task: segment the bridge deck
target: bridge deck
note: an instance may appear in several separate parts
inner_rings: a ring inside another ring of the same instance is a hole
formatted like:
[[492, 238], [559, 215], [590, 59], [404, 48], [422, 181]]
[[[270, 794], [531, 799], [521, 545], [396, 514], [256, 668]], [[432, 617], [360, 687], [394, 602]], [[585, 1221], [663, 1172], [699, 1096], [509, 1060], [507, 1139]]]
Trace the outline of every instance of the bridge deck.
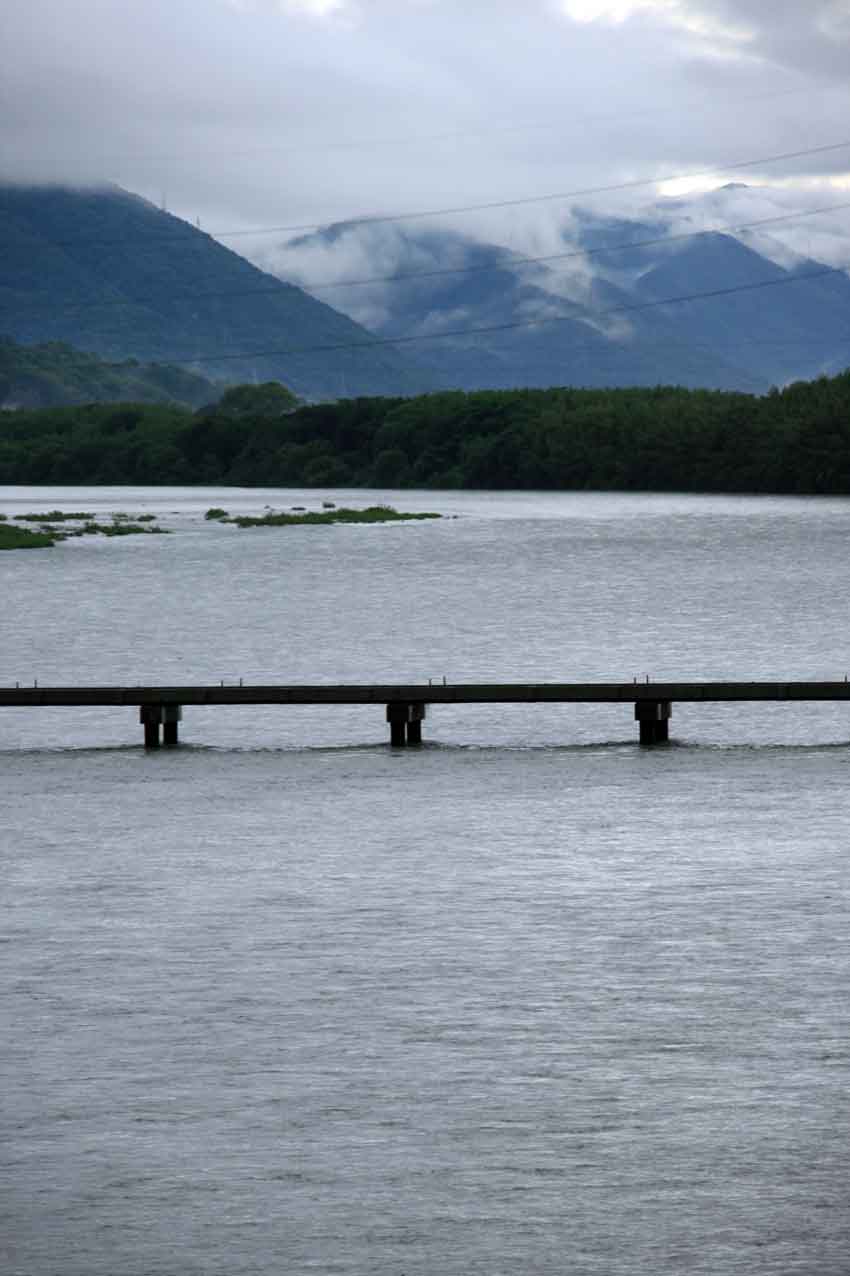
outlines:
[[850, 683], [843, 681], [728, 682], [528, 683], [396, 684], [232, 685], [56, 686], [0, 687], [0, 707], [103, 706], [161, 704], [200, 705], [311, 705], [557, 703], [633, 703], [644, 701], [696, 702], [761, 701], [850, 701]]

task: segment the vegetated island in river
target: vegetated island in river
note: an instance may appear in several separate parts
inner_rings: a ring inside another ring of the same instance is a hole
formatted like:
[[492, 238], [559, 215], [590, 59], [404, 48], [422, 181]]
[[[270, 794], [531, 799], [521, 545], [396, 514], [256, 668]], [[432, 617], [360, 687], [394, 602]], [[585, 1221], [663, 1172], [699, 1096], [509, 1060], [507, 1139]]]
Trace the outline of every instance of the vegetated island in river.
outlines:
[[[148, 533], [169, 534], [166, 529], [153, 525], [157, 515], [145, 514], [134, 517], [120, 512], [112, 514], [110, 523], [98, 523], [90, 513], [54, 510], [45, 512], [14, 515], [15, 523], [38, 523], [38, 531], [10, 524], [7, 515], [0, 513], [0, 549], [46, 548], [69, 538], [95, 534], [109, 537]], [[442, 514], [429, 512], [405, 512], [386, 505], [369, 506], [364, 509], [338, 508], [328, 502], [321, 511], [297, 510], [290, 512], [269, 511], [259, 516], [244, 515], [230, 516], [226, 510], [215, 506], [207, 510], [204, 520], [235, 525], [241, 528], [268, 527], [284, 527], [304, 525], [361, 524], [439, 519]], [[56, 524], [74, 523], [72, 530]]]
[[218, 517], [219, 522], [234, 524], [241, 528], [310, 525], [327, 525], [343, 523], [353, 524], [406, 521], [416, 521], [441, 518], [442, 514], [430, 512], [403, 512], [385, 504], [361, 509], [333, 508], [316, 511], [292, 512], [272, 512], [259, 516], [242, 515]]
[[174, 405], [113, 404], [0, 413], [0, 484], [107, 484], [519, 489], [850, 494], [850, 371], [834, 377], [796, 383], [763, 396], [667, 387], [599, 390], [563, 389], [437, 393], [413, 398], [362, 398], [303, 406], [281, 385], [239, 386], [226, 391], [216, 405], [194, 411]]
[[[10, 524], [6, 514], [0, 513], [0, 551], [5, 550], [35, 548], [48, 548], [63, 540], [90, 535], [100, 535], [111, 537], [141, 534], [169, 534], [166, 529], [154, 525], [156, 516], [152, 514], [142, 514], [134, 517], [121, 511], [111, 514], [109, 523], [96, 523], [93, 514], [87, 512], [52, 510], [14, 515], [14, 523]], [[38, 531], [17, 525], [23, 523], [37, 523]], [[73, 523], [71, 529], [56, 524]]]

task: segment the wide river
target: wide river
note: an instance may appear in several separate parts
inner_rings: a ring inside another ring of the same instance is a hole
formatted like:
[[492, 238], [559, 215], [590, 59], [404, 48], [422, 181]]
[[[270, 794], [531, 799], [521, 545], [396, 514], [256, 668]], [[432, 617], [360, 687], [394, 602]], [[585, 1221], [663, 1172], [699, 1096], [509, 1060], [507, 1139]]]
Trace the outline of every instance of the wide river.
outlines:
[[[845, 1276], [850, 1268], [850, 705], [674, 706], [671, 746], [641, 751], [630, 707], [439, 707], [428, 712], [423, 750], [390, 750], [382, 708], [185, 709], [180, 750], [145, 753], [136, 710], [0, 710], [0, 1090], [2, 1097], [0, 1268], [5, 1276], [562, 1276], [727, 1276]], [[2, 488], [0, 513], [56, 508], [156, 513], [173, 535], [72, 540], [51, 550], [0, 554], [0, 683], [274, 682], [843, 678], [850, 670], [850, 501], [635, 495]], [[207, 506], [249, 512], [322, 501], [362, 505], [376, 500], [456, 516], [423, 523], [243, 530], [204, 521]]]

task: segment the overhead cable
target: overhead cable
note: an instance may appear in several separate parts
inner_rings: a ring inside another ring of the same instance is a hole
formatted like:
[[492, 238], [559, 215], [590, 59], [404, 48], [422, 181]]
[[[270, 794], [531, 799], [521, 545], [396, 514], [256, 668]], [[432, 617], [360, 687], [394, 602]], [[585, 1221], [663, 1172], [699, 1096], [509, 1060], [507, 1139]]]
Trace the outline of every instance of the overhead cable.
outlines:
[[[840, 274], [850, 269], [849, 262], [841, 266], [825, 267], [780, 278], [673, 296], [649, 301], [617, 306], [587, 314], [582, 312], [495, 324], [392, 337], [382, 337], [360, 342], [339, 342], [294, 347], [258, 349], [238, 352], [222, 351], [183, 358], [169, 358], [160, 362], [176, 366], [192, 366], [202, 363], [215, 363], [285, 357], [349, 350], [368, 350], [505, 332], [567, 323], [584, 322], [668, 306], [718, 298], [794, 284]], [[108, 361], [104, 366], [121, 367], [123, 361]]]
[[836, 143], [716, 165], [700, 171], [659, 175], [547, 194], [393, 214], [371, 214], [306, 223], [217, 230], [201, 233], [187, 222], [181, 222], [181, 230], [168, 234], [152, 234], [130, 235], [118, 238], [81, 235], [48, 241], [52, 247], [70, 247], [83, 244], [106, 246], [121, 246], [130, 242], [151, 242], [184, 241], [191, 235], [205, 234], [212, 238], [221, 239], [301, 232], [325, 228], [329, 225], [348, 227], [409, 221], [557, 202], [594, 195], [615, 193], [678, 181], [698, 180], [776, 163], [834, 153], [850, 148], [850, 139]]
[[[478, 266], [446, 267], [323, 283], [300, 280], [296, 281], [277, 280], [270, 286], [245, 289], [228, 289], [169, 294], [170, 301], [196, 301], [250, 297], [279, 294], [281, 287], [294, 286], [311, 293], [351, 287], [373, 286], [449, 276], [498, 273], [515, 267], [602, 256], [639, 249], [683, 242], [710, 234], [737, 234], [746, 231], [850, 209], [849, 201], [759, 219], [734, 225], [724, 225], [644, 239], [626, 241], [616, 245], [574, 249], [540, 256], [513, 256], [494, 264]], [[58, 307], [54, 304], [16, 306], [16, 313], [48, 310], [52, 313], [77, 313], [91, 309], [144, 305], [148, 302], [162, 303], [163, 297], [162, 293], [153, 296], [130, 296], [107, 300], [101, 299], [75, 303], [67, 307]]]

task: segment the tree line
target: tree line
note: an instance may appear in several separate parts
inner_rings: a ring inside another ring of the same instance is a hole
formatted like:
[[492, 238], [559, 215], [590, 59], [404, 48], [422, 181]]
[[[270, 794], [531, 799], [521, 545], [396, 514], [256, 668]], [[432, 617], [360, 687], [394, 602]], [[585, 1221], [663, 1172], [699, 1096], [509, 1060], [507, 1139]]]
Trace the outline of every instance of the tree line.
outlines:
[[838, 376], [794, 384], [763, 396], [670, 387], [586, 390], [574, 389], [444, 392], [409, 398], [360, 398], [303, 406], [279, 383], [231, 388], [217, 404], [194, 411], [174, 405], [127, 403], [0, 413], [0, 484], [168, 484], [181, 485], [415, 487], [502, 489], [583, 489], [850, 494], [850, 370]]

